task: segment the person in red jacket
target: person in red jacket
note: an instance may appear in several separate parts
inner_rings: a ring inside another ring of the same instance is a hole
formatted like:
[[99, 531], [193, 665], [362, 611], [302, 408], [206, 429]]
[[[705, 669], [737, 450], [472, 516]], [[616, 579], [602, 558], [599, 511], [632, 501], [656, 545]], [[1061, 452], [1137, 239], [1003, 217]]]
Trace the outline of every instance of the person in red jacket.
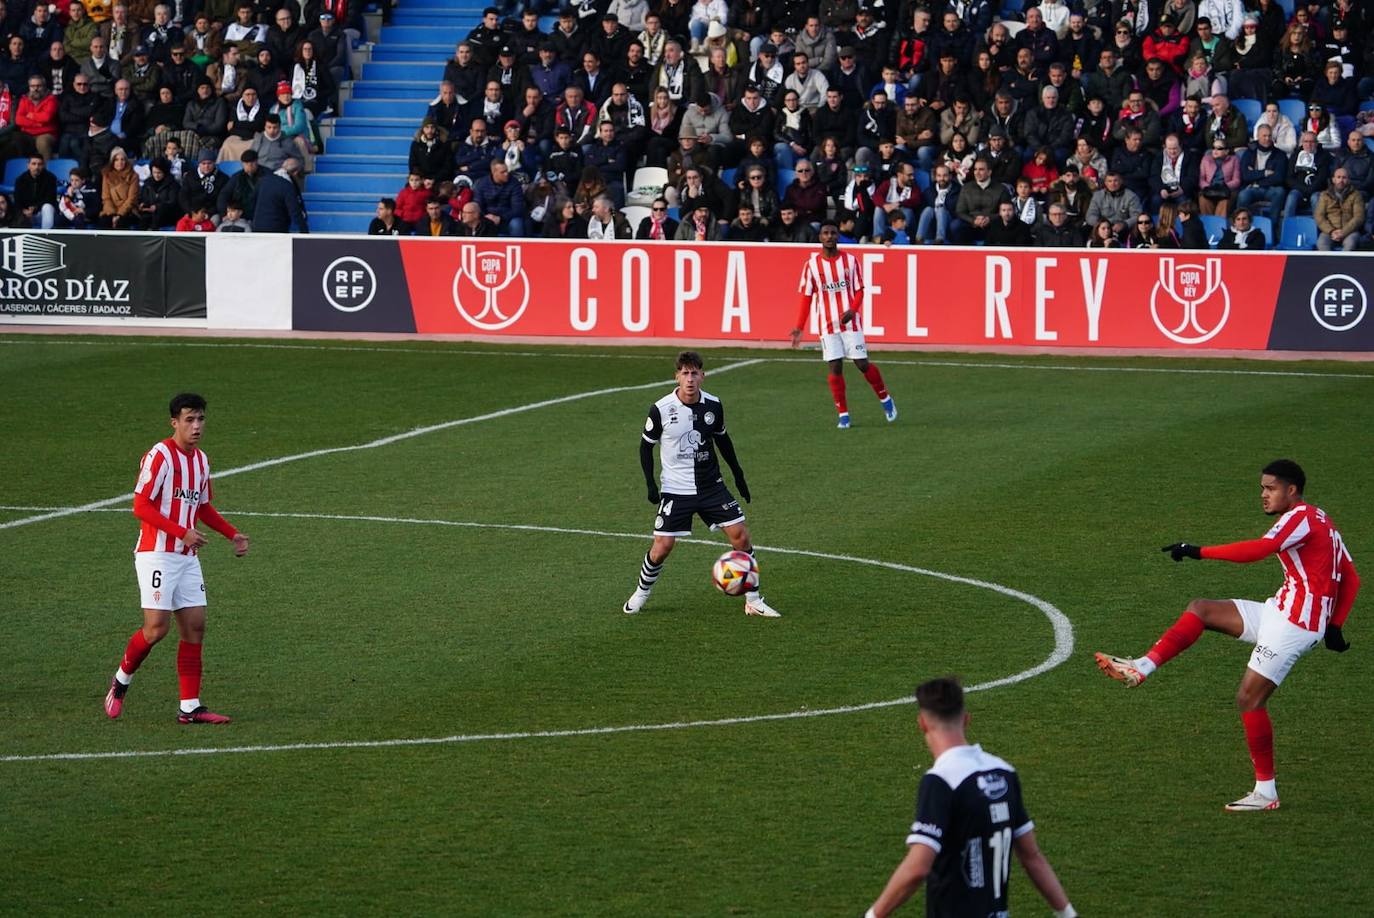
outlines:
[[207, 204], [202, 200], [194, 204], [189, 212], [184, 214], [175, 225], [176, 232], [201, 232], [212, 233], [216, 231], [216, 226], [210, 218]]
[[28, 81], [28, 93], [20, 99], [15, 118], [15, 124], [24, 135], [31, 152], [36, 152], [46, 160], [52, 159], [56, 147], [59, 133], [58, 100], [48, 89], [46, 81], [40, 75], [32, 75]]
[[433, 196], [431, 190], [426, 188], [423, 177], [418, 173], [412, 172], [408, 176], [406, 186], [396, 194], [396, 216], [407, 224], [416, 225], [426, 214], [426, 203]]
[[1298, 660], [1322, 640], [1331, 651], [1343, 652], [1350, 647], [1341, 630], [1357, 596], [1361, 582], [1341, 535], [1325, 512], [1304, 499], [1306, 475], [1293, 460], [1281, 459], [1269, 463], [1261, 472], [1261, 504], [1264, 514], [1279, 518], [1260, 539], [1210, 546], [1178, 542], [1162, 548], [1176, 561], [1191, 558], [1250, 563], [1276, 554], [1284, 570], [1284, 580], [1276, 594], [1263, 602], [1243, 599], [1218, 600], [1196, 599], [1144, 657], [1133, 659], [1096, 653], [1097, 665], [1110, 677], [1131, 687], [1141, 685], [1155, 670], [1192, 645], [1205, 630], [1217, 631], [1255, 645], [1236, 696], [1256, 777], [1255, 790], [1224, 808], [1233, 812], [1274, 810], [1280, 807], [1274, 777], [1273, 733], [1266, 703]]

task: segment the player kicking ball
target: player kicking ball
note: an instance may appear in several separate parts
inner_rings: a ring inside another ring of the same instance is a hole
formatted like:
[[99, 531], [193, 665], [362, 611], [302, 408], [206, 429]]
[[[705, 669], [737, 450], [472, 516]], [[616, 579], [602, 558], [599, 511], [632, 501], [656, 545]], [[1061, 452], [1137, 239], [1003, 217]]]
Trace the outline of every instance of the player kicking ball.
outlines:
[[1143, 658], [1131, 659], [1096, 653], [1096, 662], [1106, 674], [1130, 687], [1138, 686], [1158, 668], [1193, 644], [1204, 630], [1217, 631], [1255, 645], [1236, 697], [1256, 778], [1253, 792], [1225, 806], [1231, 812], [1264, 811], [1280, 807], [1275, 781], [1272, 726], [1266, 705], [1297, 661], [1323, 639], [1328, 649], [1341, 653], [1350, 648], [1341, 631], [1361, 585], [1350, 554], [1324, 511], [1304, 501], [1305, 473], [1295, 462], [1281, 458], [1264, 467], [1260, 481], [1263, 512], [1280, 518], [1261, 539], [1204, 547], [1181, 542], [1163, 548], [1177, 562], [1185, 558], [1253, 562], [1277, 554], [1284, 571], [1284, 582], [1274, 596], [1264, 601], [1195, 599]]
[[878, 397], [888, 423], [896, 419], [897, 411], [878, 368], [869, 362], [858, 311], [863, 290], [862, 270], [857, 257], [838, 250], [839, 228], [833, 221], [822, 222], [819, 232], [821, 251], [810, 256], [803, 268], [799, 285], [799, 311], [795, 327], [790, 331], [792, 347], [796, 349], [813, 310], [817, 315], [823, 360], [828, 364], [828, 380], [838, 417], [838, 429], [848, 429], [851, 425], [843, 373], [844, 358], [852, 360]]
[[194, 528], [201, 521], [233, 542], [235, 554], [242, 557], [249, 549], [249, 538], [229, 524], [211, 505], [212, 491], [208, 457], [197, 445], [204, 431], [206, 400], [197, 394], [183, 393], [170, 400], [170, 422], [174, 435], [154, 445], [143, 458], [134, 494], [134, 513], [142, 523], [135, 551], [135, 567], [142, 598], [143, 624], [129, 639], [125, 653], [104, 700], [105, 713], [111, 718], [119, 718], [132, 677], [152, 649], [169, 633], [170, 619], [175, 619], [180, 637], [177, 653], [177, 668], [181, 700], [177, 719], [180, 724], [227, 724], [232, 718], [213, 712], [201, 703], [202, 651], [206, 619], [205, 585], [197, 552], [208, 540]]
[[[723, 483], [716, 451], [731, 468], [739, 494], [748, 504], [751, 495], [726, 427], [721, 401], [700, 388], [705, 377], [702, 358], [696, 352], [684, 351], [677, 356], [675, 376], [677, 387], [650, 407], [640, 442], [640, 456], [649, 502], [657, 505], [652, 544], [643, 560], [636, 589], [624, 605], [623, 611], [631, 615], [642, 610], [677, 539], [691, 535], [693, 517], [699, 515], [710, 527], [723, 530], [734, 549], [753, 555], [753, 547], [742, 509]], [[746, 593], [745, 614], [771, 618], [781, 617], [756, 590]], [[661, 445], [661, 490], [654, 477], [654, 445]]]

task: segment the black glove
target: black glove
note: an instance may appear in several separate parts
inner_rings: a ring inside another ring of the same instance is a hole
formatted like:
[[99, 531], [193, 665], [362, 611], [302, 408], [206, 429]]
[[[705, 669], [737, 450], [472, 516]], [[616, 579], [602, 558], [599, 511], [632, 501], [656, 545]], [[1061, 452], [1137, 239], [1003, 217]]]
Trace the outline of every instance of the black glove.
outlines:
[[746, 503], [750, 503], [751, 499], [750, 491], [746, 481], [742, 476], [735, 478], [735, 483], [740, 496]]
[[650, 481], [647, 485], [647, 497], [649, 502], [653, 504], [659, 504], [661, 497], [658, 487]]
[[1325, 633], [1324, 639], [1326, 647], [1330, 650], [1338, 653], [1342, 653], [1349, 649], [1351, 645], [1344, 639], [1340, 625], [1328, 624]]
[[1200, 546], [1194, 545], [1184, 542], [1179, 542], [1161, 548], [1161, 551], [1169, 554], [1175, 562], [1179, 562], [1186, 558], [1191, 558], [1197, 560], [1201, 560], [1202, 556]]

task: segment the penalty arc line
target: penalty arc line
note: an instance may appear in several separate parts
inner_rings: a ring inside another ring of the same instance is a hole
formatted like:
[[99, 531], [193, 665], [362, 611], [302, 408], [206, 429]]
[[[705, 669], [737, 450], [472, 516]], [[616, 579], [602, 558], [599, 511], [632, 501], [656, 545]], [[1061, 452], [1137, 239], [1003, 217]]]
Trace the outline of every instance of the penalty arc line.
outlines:
[[[672, 380], [592, 390], [507, 408], [475, 416], [461, 418], [422, 427], [359, 444], [325, 448], [264, 460], [246, 465], [212, 472], [212, 478], [218, 479], [298, 461], [336, 454], [379, 448], [414, 438], [458, 427], [594, 397], [628, 392], [674, 384]], [[133, 496], [131, 492], [77, 506], [0, 523], [0, 531], [95, 510], [130, 501]], [[754, 359], [727, 364], [712, 371], [717, 374], [759, 363], [762, 360]]]
[[[914, 695], [892, 699], [816, 709], [653, 724], [629, 724], [600, 727], [407, 738], [172, 749], [0, 756], [0, 763], [118, 759], [425, 746], [533, 739], [549, 739], [729, 726], [833, 716], [912, 704]], [[967, 687], [966, 692], [983, 691], [1026, 681], [1067, 661], [1074, 650], [1074, 636], [1071, 622], [1059, 608], [1035, 596], [1004, 585], [903, 564], [834, 553], [759, 545], [759, 551], [859, 564], [924, 576], [985, 589], [1028, 603], [1047, 617], [1054, 631], [1054, 647], [1049, 656], [1035, 666], [1015, 674]], [[524, 524], [507, 524], [363, 515], [245, 511], [231, 511], [236, 516], [440, 526], [445, 527], [552, 533], [643, 540], [643, 534]], [[718, 542], [706, 539], [687, 538], [677, 541], [718, 547]], [[99, 509], [90, 512], [119, 512], [112, 509]]]

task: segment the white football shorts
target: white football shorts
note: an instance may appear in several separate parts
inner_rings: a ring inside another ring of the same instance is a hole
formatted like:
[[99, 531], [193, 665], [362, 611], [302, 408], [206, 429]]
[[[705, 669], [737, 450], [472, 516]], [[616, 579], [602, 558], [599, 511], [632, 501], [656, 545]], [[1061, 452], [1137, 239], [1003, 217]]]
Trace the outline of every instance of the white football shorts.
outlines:
[[1263, 602], [1241, 599], [1231, 599], [1244, 621], [1244, 630], [1239, 640], [1255, 645], [1248, 667], [1277, 685], [1281, 684], [1298, 660], [1317, 645], [1323, 635], [1292, 624], [1279, 609], [1272, 597]]
[[823, 359], [828, 362], [836, 359], [847, 358], [852, 360], [867, 359], [866, 344], [862, 332], [855, 330], [845, 330], [838, 333], [820, 335]]
[[168, 611], [207, 605], [205, 584], [198, 556], [169, 552], [135, 552], [135, 565], [141, 597], [141, 608]]

